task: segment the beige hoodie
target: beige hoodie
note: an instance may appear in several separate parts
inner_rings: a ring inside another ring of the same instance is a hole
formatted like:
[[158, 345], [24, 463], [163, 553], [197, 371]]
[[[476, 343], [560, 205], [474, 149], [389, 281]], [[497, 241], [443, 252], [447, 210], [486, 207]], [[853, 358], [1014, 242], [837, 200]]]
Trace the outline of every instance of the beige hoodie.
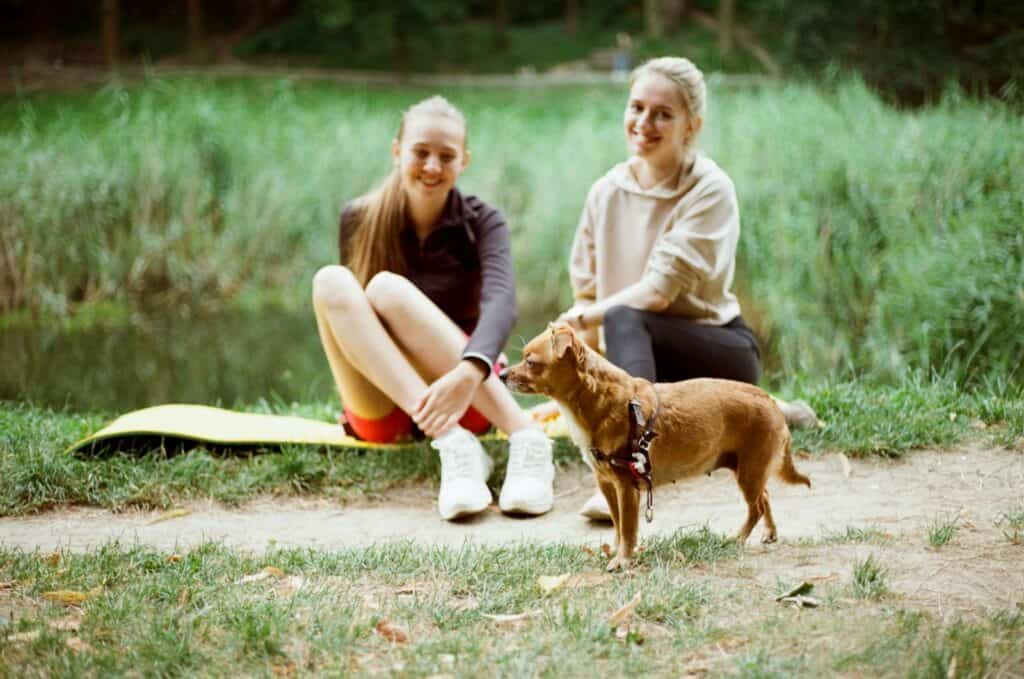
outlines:
[[730, 290], [734, 275], [736, 247], [739, 235], [739, 213], [733, 182], [713, 160], [698, 154], [691, 170], [650, 189], [640, 188], [627, 161], [615, 166], [590, 189], [578, 227], [570, 255], [570, 276], [576, 300], [601, 300], [643, 279], [671, 302], [666, 312], [711, 325], [724, 325], [740, 314], [739, 302]]

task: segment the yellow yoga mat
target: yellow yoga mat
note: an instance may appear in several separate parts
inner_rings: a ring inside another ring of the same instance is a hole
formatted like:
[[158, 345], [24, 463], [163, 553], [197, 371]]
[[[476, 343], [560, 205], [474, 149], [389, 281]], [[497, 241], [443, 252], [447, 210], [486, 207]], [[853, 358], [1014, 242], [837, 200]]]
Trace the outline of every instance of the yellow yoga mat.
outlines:
[[208, 406], [184, 404], [167, 404], [138, 410], [119, 417], [102, 429], [71, 446], [67, 452], [73, 452], [97, 442], [121, 437], [142, 436], [163, 436], [224, 445], [265, 444], [271, 445], [288, 444], [305, 444], [368, 449], [394, 449], [402, 444], [382, 444], [363, 441], [347, 435], [340, 425], [300, 417], [239, 412]]

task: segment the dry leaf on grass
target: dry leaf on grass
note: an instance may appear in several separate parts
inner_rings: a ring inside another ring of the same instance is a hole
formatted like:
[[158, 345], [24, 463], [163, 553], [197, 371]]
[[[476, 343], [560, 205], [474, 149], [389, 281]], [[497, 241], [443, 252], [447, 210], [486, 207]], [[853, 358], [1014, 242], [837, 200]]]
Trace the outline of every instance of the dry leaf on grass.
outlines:
[[289, 660], [282, 663], [271, 663], [271, 671], [275, 676], [282, 677], [294, 677], [296, 674], [296, 665], [293, 661]]
[[11, 643], [21, 643], [34, 641], [39, 638], [41, 634], [41, 630], [33, 630], [31, 631], [16, 633], [10, 635], [6, 637], [6, 640]]
[[815, 608], [819, 607], [821, 603], [819, 599], [804, 595], [798, 595], [779, 599], [778, 601], [792, 605], [795, 608]]
[[557, 589], [564, 587], [570, 589], [583, 587], [601, 583], [612, 577], [607, 573], [586, 572], [577, 574], [564, 574], [552, 576], [542, 576], [538, 577], [538, 584], [543, 593], [547, 594]]
[[61, 556], [60, 551], [56, 551], [42, 556], [41, 555], [40, 560], [44, 563], [51, 566], [56, 566], [60, 562]]
[[617, 610], [610, 616], [608, 621], [610, 626], [615, 628], [621, 625], [630, 619], [637, 605], [640, 601], [642, 593], [638, 591], [629, 601]]
[[407, 643], [409, 639], [408, 633], [402, 627], [392, 624], [385, 620], [380, 620], [375, 627], [375, 633], [391, 643]]
[[482, 616], [500, 624], [514, 623], [523, 621], [529, 618], [541, 615], [542, 611], [538, 609], [531, 610], [516, 614], [481, 614]]
[[190, 597], [190, 589], [187, 587], [183, 588], [178, 597], [177, 602], [179, 606], [184, 606], [189, 601]]
[[65, 616], [65, 617], [52, 620], [49, 623], [49, 627], [54, 630], [76, 632], [79, 630], [81, 623], [81, 619], [76, 616]]
[[238, 580], [235, 584], [244, 584], [254, 582], [258, 582], [273, 577], [278, 579], [284, 577], [285, 573], [279, 568], [269, 566], [256, 573], [244, 576]]
[[449, 604], [449, 607], [458, 611], [471, 611], [479, 608], [479, 602], [477, 598], [472, 596], [463, 596], [459, 597], [455, 597]]
[[78, 637], [68, 637], [65, 641], [66, 646], [76, 653], [80, 653], [85, 652], [92, 653], [96, 650], [92, 646]]
[[152, 525], [166, 521], [183, 517], [192, 514], [191, 510], [186, 508], [179, 508], [170, 510], [161, 514], [147, 523], [147, 525]]
[[605, 557], [611, 558], [613, 553], [611, 546], [607, 543], [602, 543], [601, 550]]
[[801, 583], [775, 598], [776, 601], [781, 601], [786, 598], [809, 594], [813, 589], [814, 585], [811, 583], [803, 580]]
[[0, 581], [0, 594], [7, 593], [14, 590], [17, 584], [13, 581]]
[[89, 593], [72, 590], [57, 590], [45, 592], [41, 595], [46, 599], [57, 603], [61, 603], [67, 605], [78, 605], [88, 600], [90, 596], [94, 596], [99, 593], [91, 591]]
[[171, 554], [165, 559], [169, 563], [177, 563], [183, 560], [183, 556], [178, 554]]

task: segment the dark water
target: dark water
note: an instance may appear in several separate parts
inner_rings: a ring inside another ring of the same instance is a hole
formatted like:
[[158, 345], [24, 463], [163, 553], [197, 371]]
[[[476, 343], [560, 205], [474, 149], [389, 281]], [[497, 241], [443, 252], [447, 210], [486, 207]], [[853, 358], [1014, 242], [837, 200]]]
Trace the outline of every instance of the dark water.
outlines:
[[[332, 379], [318, 340], [316, 325], [311, 313], [274, 312], [255, 314], [230, 313], [203, 317], [172, 315], [146, 318], [123, 324], [99, 324], [84, 328], [38, 325], [0, 328], [0, 399], [82, 411], [122, 412], [157, 404], [180, 402], [230, 406], [261, 401], [318, 402], [335, 397]], [[513, 333], [507, 349], [510, 358], [518, 359], [518, 349], [544, 325], [546, 318], [524, 319]]]

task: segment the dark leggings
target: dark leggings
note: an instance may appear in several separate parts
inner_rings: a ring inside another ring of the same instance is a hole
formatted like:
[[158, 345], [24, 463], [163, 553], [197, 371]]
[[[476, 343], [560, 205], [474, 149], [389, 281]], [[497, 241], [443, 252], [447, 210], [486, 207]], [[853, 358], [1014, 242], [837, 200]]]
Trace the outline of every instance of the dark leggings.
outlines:
[[724, 326], [701, 324], [679, 316], [640, 310], [624, 306], [615, 306], [604, 315], [604, 331], [608, 359], [634, 376], [654, 381], [671, 382], [700, 377], [711, 377], [728, 379], [757, 384], [760, 370], [760, 353], [754, 334], [741, 318], [737, 317]]

